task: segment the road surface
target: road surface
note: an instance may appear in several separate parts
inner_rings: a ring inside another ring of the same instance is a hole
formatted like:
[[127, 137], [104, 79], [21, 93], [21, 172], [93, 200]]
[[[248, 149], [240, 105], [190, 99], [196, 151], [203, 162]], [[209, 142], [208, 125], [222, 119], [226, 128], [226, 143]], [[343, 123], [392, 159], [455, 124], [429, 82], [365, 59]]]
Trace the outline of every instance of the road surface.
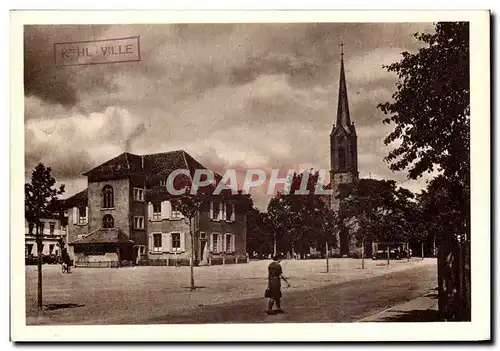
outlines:
[[154, 318], [147, 321], [147, 323], [170, 324], [199, 323], [322, 323], [355, 322], [379, 312], [391, 306], [414, 299], [427, 293], [437, 285], [437, 275], [435, 266], [424, 266], [414, 268], [401, 272], [397, 272], [377, 277], [351, 281], [339, 284], [321, 287], [305, 291], [297, 291], [288, 293], [283, 289], [284, 295], [282, 303], [286, 313], [277, 315], [266, 315], [267, 300], [263, 298], [257, 298], [221, 305], [201, 307], [199, 309], [180, 314]]

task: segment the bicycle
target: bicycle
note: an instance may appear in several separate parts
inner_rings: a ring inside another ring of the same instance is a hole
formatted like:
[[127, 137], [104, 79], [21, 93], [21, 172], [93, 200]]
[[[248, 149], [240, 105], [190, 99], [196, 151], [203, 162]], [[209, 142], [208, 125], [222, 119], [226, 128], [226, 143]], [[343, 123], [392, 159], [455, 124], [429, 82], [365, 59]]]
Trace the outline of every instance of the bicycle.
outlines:
[[63, 262], [62, 265], [62, 273], [71, 273], [71, 265], [72, 267], [71, 263], [67, 263]]

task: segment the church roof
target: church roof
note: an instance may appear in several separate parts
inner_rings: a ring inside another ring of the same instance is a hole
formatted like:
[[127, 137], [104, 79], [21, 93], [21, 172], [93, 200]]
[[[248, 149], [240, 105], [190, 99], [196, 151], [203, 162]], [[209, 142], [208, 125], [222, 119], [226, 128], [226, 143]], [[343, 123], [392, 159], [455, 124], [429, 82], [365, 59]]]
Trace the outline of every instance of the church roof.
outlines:
[[339, 85], [338, 105], [337, 110], [337, 125], [341, 125], [347, 127], [351, 125], [350, 114], [349, 109], [347, 88], [345, 74], [343, 55], [343, 52], [341, 58], [341, 63]]

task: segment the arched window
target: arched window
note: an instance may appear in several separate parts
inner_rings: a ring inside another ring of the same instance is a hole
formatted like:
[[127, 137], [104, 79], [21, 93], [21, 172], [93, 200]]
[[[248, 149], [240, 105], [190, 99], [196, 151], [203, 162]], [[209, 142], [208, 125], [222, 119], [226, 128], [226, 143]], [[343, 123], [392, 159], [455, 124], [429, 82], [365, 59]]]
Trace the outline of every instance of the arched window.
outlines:
[[109, 185], [105, 185], [107, 186], [104, 186], [102, 191], [103, 201], [103, 208], [110, 208], [114, 207], [114, 203], [113, 188]]
[[108, 214], [103, 217], [103, 228], [114, 228], [114, 218], [110, 215]]
[[346, 166], [346, 152], [343, 146], [339, 147], [338, 151], [339, 169], [344, 169]]

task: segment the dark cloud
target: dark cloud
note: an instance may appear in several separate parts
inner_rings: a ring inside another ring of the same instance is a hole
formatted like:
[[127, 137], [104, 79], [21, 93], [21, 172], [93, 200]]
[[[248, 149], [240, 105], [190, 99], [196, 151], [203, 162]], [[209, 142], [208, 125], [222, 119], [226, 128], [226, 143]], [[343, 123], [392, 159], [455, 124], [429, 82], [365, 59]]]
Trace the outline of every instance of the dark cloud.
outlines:
[[[79, 100], [79, 94], [93, 89], [97, 90], [102, 86], [106, 86], [109, 82], [109, 76], [94, 73], [100, 68], [94, 69], [90, 75], [86, 66], [59, 67], [55, 66], [54, 49], [54, 43], [81, 41], [96, 39], [108, 26], [84, 25], [49, 25], [43, 26], [29, 25], [24, 27], [24, 88], [25, 96], [35, 96], [47, 102], [62, 105], [66, 107], [71, 107], [77, 104]], [[28, 114], [27, 118], [35, 117]]]
[[[345, 61], [351, 116], [357, 127], [359, 139], [360, 172], [393, 177], [382, 157], [388, 152], [382, 141], [387, 133], [381, 124], [382, 116], [375, 105], [390, 99], [396, 77], [382, 69], [382, 65], [399, 59], [402, 51], [416, 50], [418, 44], [410, 34], [432, 27], [428, 24], [305, 23], [301, 24], [185, 24], [179, 25], [35, 26], [25, 27], [25, 113], [26, 121], [25, 162], [27, 170], [40, 160], [53, 168], [54, 173], [66, 181], [77, 181], [81, 173], [125, 150], [140, 154], [185, 149], [207, 167], [222, 174], [226, 168], [235, 168], [239, 178], [248, 167], [275, 168], [283, 169], [300, 167], [329, 168], [329, 135], [336, 113], [341, 40], [345, 42]], [[139, 35], [141, 39], [141, 62], [70, 67], [53, 67], [53, 42], [60, 42], [114, 38]], [[255, 199], [262, 206], [267, 195], [258, 193]]]

